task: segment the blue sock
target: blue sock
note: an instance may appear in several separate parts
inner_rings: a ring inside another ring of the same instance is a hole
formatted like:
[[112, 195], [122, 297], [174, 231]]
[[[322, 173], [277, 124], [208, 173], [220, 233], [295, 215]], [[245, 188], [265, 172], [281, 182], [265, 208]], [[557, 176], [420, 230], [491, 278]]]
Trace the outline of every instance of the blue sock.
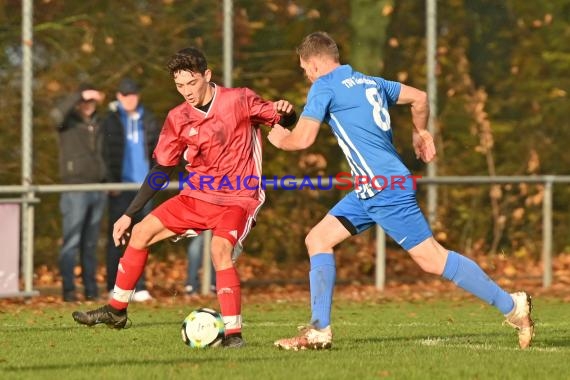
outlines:
[[449, 253], [442, 276], [446, 279], [452, 281], [458, 286], [499, 309], [502, 314], [507, 314], [514, 309], [514, 302], [509, 294], [501, 288], [485, 274], [483, 270], [473, 261], [457, 252], [449, 251]]
[[330, 325], [330, 319], [332, 303], [332, 299], [336, 275], [336, 268], [334, 255], [330, 253], [320, 253], [310, 257], [311, 270], [309, 275], [310, 279], [311, 308], [312, 312], [311, 322], [316, 328], [321, 329]]

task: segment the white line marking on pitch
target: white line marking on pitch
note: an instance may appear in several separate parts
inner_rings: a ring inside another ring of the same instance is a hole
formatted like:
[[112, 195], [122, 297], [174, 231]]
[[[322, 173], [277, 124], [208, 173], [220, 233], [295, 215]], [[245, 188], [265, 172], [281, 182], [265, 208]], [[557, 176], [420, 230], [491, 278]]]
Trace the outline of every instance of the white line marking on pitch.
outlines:
[[[422, 339], [417, 342], [421, 345], [428, 346], [439, 346], [455, 348], [465, 348], [477, 350], [490, 350], [497, 351], [495, 350], [510, 351], [519, 351], [519, 349], [514, 347], [502, 347], [494, 345], [488, 344], [478, 344], [458, 343], [454, 343], [447, 338], [428, 338], [426, 339]], [[556, 347], [532, 347], [531, 350], [533, 351], [548, 352], [557, 352], [562, 351]]]

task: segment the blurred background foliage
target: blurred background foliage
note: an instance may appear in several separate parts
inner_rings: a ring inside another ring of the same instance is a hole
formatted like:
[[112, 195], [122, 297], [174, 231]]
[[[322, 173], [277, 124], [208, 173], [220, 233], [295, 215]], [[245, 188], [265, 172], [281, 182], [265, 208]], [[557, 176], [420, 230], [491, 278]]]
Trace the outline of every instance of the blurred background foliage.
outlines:
[[[570, 0], [531, 2], [512, 0], [439, 0], [438, 5], [438, 170], [440, 175], [516, 175], [569, 174], [570, 156], [566, 151], [570, 138], [569, 108], [570, 70]], [[142, 101], [162, 119], [170, 108], [182, 102], [164, 66], [168, 58], [179, 49], [193, 45], [205, 50], [216, 82], [222, 83], [223, 10], [221, 1], [151, 0], [91, 1], [38, 0], [34, 2], [34, 123], [33, 128], [34, 182], [40, 184], [59, 183], [57, 137], [49, 113], [57, 99], [86, 81], [100, 87], [112, 101], [118, 81], [127, 74], [143, 84]], [[234, 0], [234, 58], [233, 86], [248, 86], [266, 98], [292, 100], [300, 114], [309, 86], [298, 65], [295, 48], [305, 34], [318, 30], [328, 31], [340, 45], [342, 63], [350, 63], [356, 69], [426, 89], [425, 2], [416, 0], [292, 1]], [[542, 188], [536, 185], [509, 185], [501, 186], [440, 186], [436, 235], [445, 245], [467, 252], [498, 252], [537, 259], [540, 253]], [[246, 253], [264, 260], [290, 264], [305, 261], [304, 235], [343, 194], [337, 191], [306, 190], [300, 192], [268, 190], [268, 201], [260, 213], [257, 225], [246, 241]], [[19, 0], [0, 1], [0, 109], [0, 185], [20, 184], [21, 129], [21, 4]], [[303, 152], [283, 153], [265, 143], [264, 170], [265, 175], [332, 175], [346, 169], [342, 154], [325, 124], [315, 146]], [[56, 265], [60, 242], [60, 220], [57, 195], [42, 195], [36, 214], [35, 264]], [[426, 167], [414, 158], [411, 143], [411, 122], [408, 108], [393, 107], [392, 114], [395, 142], [405, 162], [420, 176]], [[555, 188], [555, 252], [568, 251], [570, 189], [559, 184]], [[340, 252], [373, 252], [373, 231], [342, 244]], [[155, 250], [158, 255], [174, 252], [183, 255], [185, 244], [160, 243]], [[423, 206], [424, 192], [417, 193]], [[100, 247], [104, 247], [106, 236], [102, 235]]]

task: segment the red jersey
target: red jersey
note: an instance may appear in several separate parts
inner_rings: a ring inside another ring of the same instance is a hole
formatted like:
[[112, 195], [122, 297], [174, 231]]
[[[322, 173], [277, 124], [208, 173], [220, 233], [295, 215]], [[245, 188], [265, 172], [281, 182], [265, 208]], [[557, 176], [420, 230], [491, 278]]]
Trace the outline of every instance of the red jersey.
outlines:
[[273, 102], [264, 100], [248, 88], [226, 88], [216, 85], [215, 93], [208, 111], [204, 112], [184, 102], [170, 111], [163, 126], [154, 154], [157, 163], [164, 166], [176, 166], [182, 156], [189, 162], [186, 166], [187, 175], [179, 178], [185, 186], [181, 194], [219, 205], [239, 205], [249, 211], [250, 215], [255, 214], [258, 207], [264, 200], [264, 194], [260, 186], [261, 176], [261, 135], [258, 125], [262, 124], [271, 126], [279, 122], [280, 116], [274, 109]]

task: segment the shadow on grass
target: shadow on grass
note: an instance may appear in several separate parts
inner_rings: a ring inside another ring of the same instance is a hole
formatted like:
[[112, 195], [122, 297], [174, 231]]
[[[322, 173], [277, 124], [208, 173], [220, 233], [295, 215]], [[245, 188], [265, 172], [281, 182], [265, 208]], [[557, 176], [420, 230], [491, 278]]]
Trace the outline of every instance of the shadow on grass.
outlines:
[[564, 339], [542, 339], [537, 343], [536, 344], [534, 340], [533, 342], [533, 346], [537, 346], [538, 343], [542, 346], [555, 348], [556, 347], [570, 347], [570, 340], [568, 339], [562, 340]]
[[[540, 342], [541, 345], [548, 347], [570, 347], [570, 340], [568, 337], [567, 330], [563, 329], [551, 329], [541, 328], [539, 325], [538, 328], [535, 328], [535, 334], [538, 338], [535, 337], [535, 341], [533, 341], [533, 346], [535, 342]], [[541, 331], [544, 331], [544, 336], [541, 335]]]
[[[91, 326], [78, 325], [70, 316], [69, 325], [62, 325], [59, 323], [53, 326], [46, 325], [9, 327], [0, 329], [1, 334], [10, 334], [34, 331], [38, 333], [50, 333], [56, 331], [68, 331], [81, 328], [94, 329], [106, 329], [115, 330], [102, 324]], [[183, 321], [172, 321], [170, 322], [135, 322], [129, 327], [122, 330], [129, 330], [131, 329], [159, 327], [168, 326], [181, 326]], [[115, 331], [122, 331], [121, 328]]]
[[[151, 360], [146, 359], [142, 360], [108, 361], [86, 362], [67, 364], [59, 364], [20, 366], [7, 366], [3, 368], [4, 371], [9, 372], [18, 372], [27, 371], [31, 372], [38, 371], [46, 371], [67, 370], [81, 368], [81, 369], [96, 368], [102, 368], [112, 366], [145, 366], [166, 365], [171, 366], [177, 364], [204, 364], [212, 362], [220, 363], [220, 356], [216, 355], [211, 357], [201, 358], [183, 358], [173, 359]], [[239, 358], [240, 362], [254, 362], [271, 360], [271, 357], [248, 357], [244, 356]], [[224, 350], [219, 350], [223, 352]]]

